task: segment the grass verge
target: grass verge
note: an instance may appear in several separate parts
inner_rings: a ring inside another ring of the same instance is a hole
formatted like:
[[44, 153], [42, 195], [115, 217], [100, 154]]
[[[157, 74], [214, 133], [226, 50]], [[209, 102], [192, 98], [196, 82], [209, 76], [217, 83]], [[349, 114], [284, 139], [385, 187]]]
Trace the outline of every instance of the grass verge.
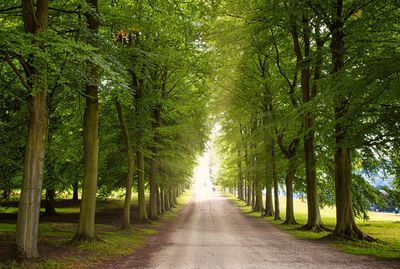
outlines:
[[[114, 260], [120, 257], [128, 255], [132, 253], [143, 245], [147, 237], [153, 234], [157, 233], [157, 227], [163, 226], [166, 222], [175, 218], [191, 196], [191, 191], [187, 191], [178, 198], [178, 206], [163, 214], [160, 219], [147, 225], [133, 225], [130, 231], [121, 230], [117, 227], [113, 225], [96, 225], [98, 236], [102, 241], [94, 243], [84, 243], [76, 245], [67, 244], [75, 234], [77, 225], [76, 223], [60, 223], [44, 222], [39, 224], [39, 252], [41, 257], [37, 259], [27, 260], [19, 263], [11, 259], [0, 264], [0, 268], [43, 268], [47, 269], [58, 268], [82, 268], [95, 267], [96, 265], [106, 261]], [[7, 238], [10, 244], [14, 242], [15, 238], [15, 224], [4, 223], [0, 223], [0, 234], [1, 238]], [[102, 202], [102, 209], [110, 210], [114, 207], [120, 205], [114, 200], [110, 203]], [[68, 207], [65, 211], [69, 212]]]
[[[381, 259], [392, 260], [400, 260], [400, 215], [385, 213], [380, 213], [370, 212], [370, 220], [366, 221], [360, 220], [356, 220], [357, 224], [362, 231], [378, 240], [378, 242], [361, 242], [342, 240], [329, 241], [330, 246], [344, 252], [359, 255], [366, 255]], [[328, 235], [328, 232], [320, 232], [318, 233], [306, 231], [302, 231], [297, 229], [306, 223], [307, 217], [307, 207], [306, 203], [296, 198], [294, 203], [295, 209], [295, 215], [298, 225], [282, 225], [283, 221], [273, 220], [273, 217], [264, 217], [264, 219], [276, 226], [276, 227], [289, 233], [298, 238], [313, 240], [318, 240]], [[243, 201], [239, 200], [228, 192], [223, 194], [244, 213], [249, 217], [260, 218], [260, 213], [251, 211], [251, 207], [246, 205]], [[335, 208], [325, 208], [321, 210], [321, 216], [324, 223], [329, 228], [334, 229], [335, 223]], [[281, 218], [285, 219], [285, 207], [281, 206]], [[285, 205], [285, 200], [283, 196], [280, 200], [281, 205]]]

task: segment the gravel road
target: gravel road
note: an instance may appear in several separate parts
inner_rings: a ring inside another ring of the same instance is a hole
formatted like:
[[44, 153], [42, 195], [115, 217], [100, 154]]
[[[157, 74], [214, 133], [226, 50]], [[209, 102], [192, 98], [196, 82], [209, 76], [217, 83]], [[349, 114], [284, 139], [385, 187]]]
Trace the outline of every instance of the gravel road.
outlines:
[[206, 268], [213, 269], [222, 268], [226, 269], [247, 268], [293, 268], [297, 269], [308, 268], [316, 268], [320, 269], [327, 268], [400, 268], [400, 263], [379, 261], [372, 258], [347, 254], [335, 250], [320, 242], [315, 242], [297, 239], [292, 236], [281, 231], [261, 219], [248, 218], [218, 192], [213, 192], [210, 187], [202, 186], [197, 188], [191, 201], [185, 207], [177, 219], [158, 234], [149, 239], [143, 248], [130, 256], [125, 257], [112, 264], [104, 265], [104, 268], [138, 268], [183, 269]]

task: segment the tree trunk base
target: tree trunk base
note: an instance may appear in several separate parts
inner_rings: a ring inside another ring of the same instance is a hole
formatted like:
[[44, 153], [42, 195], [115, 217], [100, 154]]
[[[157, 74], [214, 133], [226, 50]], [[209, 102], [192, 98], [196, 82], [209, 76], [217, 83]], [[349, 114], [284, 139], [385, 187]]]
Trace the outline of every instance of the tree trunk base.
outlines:
[[133, 232], [135, 229], [135, 227], [131, 225], [123, 225], [118, 229], [121, 231], [129, 232]]
[[97, 235], [93, 236], [90, 236], [86, 234], [76, 234], [74, 238], [67, 243], [68, 244], [70, 245], [82, 243], [89, 243], [102, 242], [106, 242], [97, 237]]
[[152, 221], [148, 218], [144, 218], [146, 219], [139, 220], [138, 218], [137, 223], [144, 224], [152, 224]]
[[357, 241], [376, 242], [379, 240], [375, 239], [368, 235], [364, 233], [360, 230], [356, 228], [349, 231], [340, 231], [342, 232], [333, 231], [332, 234], [328, 235], [327, 237], [334, 240], [340, 240]]
[[287, 219], [281, 224], [288, 225], [297, 225], [298, 224], [295, 219]]
[[331, 232], [332, 230], [328, 228], [324, 225], [321, 222], [320, 224], [316, 224], [312, 225], [306, 224], [298, 228], [298, 230], [305, 231], [309, 231], [316, 232], [316, 233], [324, 231]]
[[274, 216], [274, 211], [266, 210], [265, 209], [263, 216], [265, 217], [269, 217]]
[[274, 220], [282, 220], [280, 216], [276, 216], [275, 215]]

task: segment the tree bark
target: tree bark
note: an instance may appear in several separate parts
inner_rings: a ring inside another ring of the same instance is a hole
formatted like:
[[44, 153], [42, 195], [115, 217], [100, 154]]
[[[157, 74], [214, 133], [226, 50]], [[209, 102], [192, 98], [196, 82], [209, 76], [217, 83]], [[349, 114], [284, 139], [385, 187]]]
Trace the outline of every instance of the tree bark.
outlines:
[[[80, 211], [80, 218], [77, 232], [73, 240], [80, 241], [87, 241], [91, 242], [97, 240], [95, 228], [95, 220], [96, 198], [98, 171], [99, 137], [99, 112], [98, 94], [100, 79], [98, 67], [94, 63], [89, 63], [89, 69], [88, 74], [90, 81], [85, 86], [86, 102], [84, 116], [83, 132], [84, 148], [84, 177], [82, 189], [82, 195]], [[88, 28], [91, 32], [87, 42], [93, 44], [97, 44], [97, 36], [100, 23], [100, 19], [97, 0], [86, 0], [91, 10], [85, 13]]]
[[[29, 64], [30, 74], [27, 73], [26, 85], [31, 93], [28, 100], [29, 116], [28, 133], [26, 143], [23, 172], [23, 179], [18, 210], [18, 216], [16, 230], [16, 243], [18, 255], [24, 258], [33, 258], [38, 256], [37, 246], [38, 234], [38, 228], [43, 177], [43, 172], [45, 157], [45, 151], [48, 133], [47, 90], [47, 65], [45, 60], [32, 55], [32, 62]], [[48, 22], [48, 0], [37, 0], [35, 6], [32, 0], [22, 0], [22, 16], [25, 32], [33, 34], [41, 34], [47, 30]], [[44, 44], [33, 43], [40, 47]]]
[[149, 217], [152, 221], [158, 219], [157, 195], [158, 175], [158, 153], [159, 133], [159, 128], [161, 124], [161, 108], [158, 104], [153, 110], [153, 119], [154, 141], [153, 140], [154, 145], [151, 148], [152, 155], [150, 161], [150, 189], [149, 210]]
[[274, 139], [272, 139], [271, 151], [272, 167], [272, 175], [274, 186], [274, 206], [275, 210], [274, 215], [274, 220], [281, 220], [280, 213], [279, 193], [279, 189], [278, 178], [276, 168], [275, 146], [275, 144]]
[[252, 186], [252, 193], [251, 204], [253, 212], [255, 210], [256, 200], [257, 187], [256, 186], [256, 179], [253, 175]]
[[293, 192], [293, 183], [296, 171], [296, 160], [295, 156], [296, 155], [292, 156], [288, 159], [288, 163], [286, 175], [285, 179], [286, 191], [286, 218], [283, 224], [287, 224], [289, 225], [293, 224], [297, 224], [294, 213]]
[[126, 178], [125, 189], [125, 197], [123, 210], [122, 227], [124, 229], [129, 229], [130, 225], [130, 211], [131, 203], [132, 187], [134, 172], [134, 158], [132, 149], [129, 136], [129, 132], [125, 122], [125, 118], [122, 110], [121, 103], [117, 97], [115, 100], [116, 109], [118, 116], [120, 127], [124, 140], [125, 150], [127, 157], [127, 163], [128, 169]]
[[242, 161], [240, 151], [238, 148], [238, 160], [237, 164], [238, 172], [238, 199], [243, 200], [244, 198], [244, 193], [243, 180], [244, 182], [243, 176]]
[[[304, 141], [304, 155], [306, 175], [307, 210], [308, 208], [307, 223], [301, 228], [305, 230], [320, 231], [324, 229], [320, 214], [317, 191], [317, 184], [315, 168], [315, 163], [314, 136], [312, 128], [313, 126], [313, 117], [310, 111], [306, 111], [303, 116], [303, 124], [305, 132]], [[297, 65], [301, 70], [301, 87], [303, 98], [303, 104], [310, 102], [314, 96], [311, 96], [310, 89], [310, 80], [311, 76], [310, 67], [310, 35], [311, 31], [310, 26], [310, 21], [305, 11], [301, 16], [302, 24], [302, 29], [304, 56], [302, 52], [297, 27], [294, 22], [292, 28], [292, 34], [294, 51], [296, 56]]]
[[161, 200], [160, 189], [158, 183], [156, 187], [157, 208], [158, 215], [160, 215], [165, 211], [162, 211]]
[[175, 203], [174, 202], [174, 196], [173, 187], [170, 187], [169, 190], [168, 195], [170, 208], [172, 208], [176, 207]]
[[250, 178], [248, 178], [247, 183], [247, 196], [246, 205], [250, 206], [252, 202], [252, 184]]
[[262, 189], [259, 187], [258, 186], [256, 192], [255, 197], [255, 201], [253, 211], [256, 212], [261, 212], [261, 214], [264, 210], [263, 205], [262, 193]]
[[264, 216], [274, 216], [273, 202], [272, 187], [269, 185], [267, 185], [266, 188], [266, 202], [265, 207]]
[[166, 211], [170, 211], [171, 209], [171, 207], [169, 195], [169, 190], [163, 189], [165, 208]]
[[145, 187], [144, 183], [145, 179], [144, 178], [145, 174], [144, 167], [144, 156], [142, 150], [137, 151], [137, 159], [138, 165], [137, 163], [138, 171], [138, 221], [141, 222], [149, 222], [146, 208], [145, 193]]
[[84, 171], [84, 179], [82, 189], [82, 194], [79, 225], [75, 240], [80, 241], [95, 241], [97, 240], [95, 228], [95, 219], [96, 197], [98, 170], [98, 154], [99, 148], [98, 125], [98, 85], [93, 84], [86, 86], [86, 104], [84, 116]]
[[[352, 177], [351, 150], [348, 139], [348, 128], [345, 118], [348, 112], [350, 102], [347, 94], [340, 94], [334, 102], [335, 128], [335, 179], [336, 201], [336, 225], [332, 235], [335, 238], [341, 238], [353, 240], [363, 240], [372, 241], [373, 239], [363, 233], [356, 225], [352, 208], [352, 197], [351, 193]], [[334, 17], [330, 28], [332, 36], [331, 47], [332, 65], [333, 63], [332, 75], [337, 79], [338, 74], [344, 70], [344, 55], [345, 51], [344, 38], [344, 23], [343, 0], [333, 0]]]

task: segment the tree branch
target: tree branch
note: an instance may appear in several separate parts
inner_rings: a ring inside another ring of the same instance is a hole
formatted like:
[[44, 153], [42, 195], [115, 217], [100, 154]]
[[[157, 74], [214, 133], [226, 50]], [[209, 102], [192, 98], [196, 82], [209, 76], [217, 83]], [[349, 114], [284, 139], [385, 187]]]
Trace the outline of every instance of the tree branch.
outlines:
[[25, 87], [28, 91], [32, 91], [32, 89], [24, 77], [21, 72], [12, 61], [8, 54], [9, 53], [4, 52], [4, 58], [5, 60], [9, 65], [15, 73], [21, 82]]

